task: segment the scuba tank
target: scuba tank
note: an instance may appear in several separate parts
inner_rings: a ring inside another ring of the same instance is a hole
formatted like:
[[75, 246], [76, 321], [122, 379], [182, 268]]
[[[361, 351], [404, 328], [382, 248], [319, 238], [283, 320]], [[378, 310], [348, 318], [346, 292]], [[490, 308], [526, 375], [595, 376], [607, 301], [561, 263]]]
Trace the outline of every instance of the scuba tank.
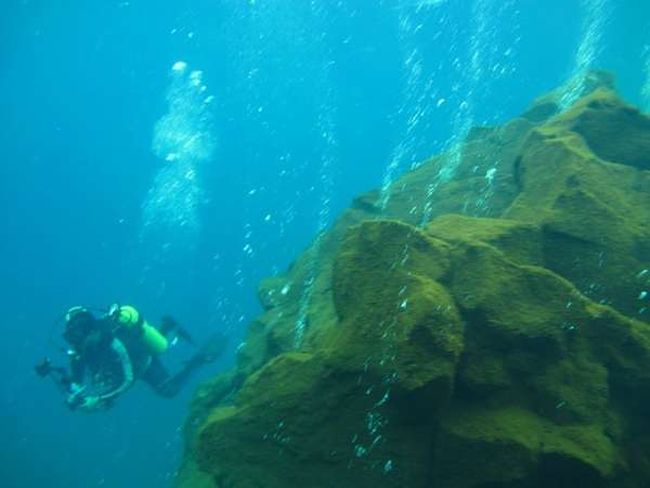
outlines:
[[137, 336], [139, 340], [143, 343], [149, 353], [153, 355], [158, 355], [166, 351], [169, 346], [167, 338], [157, 329], [149, 324], [137, 310], [133, 306], [127, 305], [120, 306], [116, 304], [110, 307], [108, 315], [118, 326], [118, 330], [124, 330], [127, 334]]

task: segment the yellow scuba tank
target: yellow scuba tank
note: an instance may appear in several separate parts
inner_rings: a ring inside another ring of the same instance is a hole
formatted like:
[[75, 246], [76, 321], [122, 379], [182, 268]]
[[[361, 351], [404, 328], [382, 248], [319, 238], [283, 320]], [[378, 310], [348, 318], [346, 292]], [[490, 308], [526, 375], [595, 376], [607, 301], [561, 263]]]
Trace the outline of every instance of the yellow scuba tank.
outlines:
[[147, 323], [137, 310], [130, 305], [118, 306], [116, 311], [111, 313], [119, 325], [123, 327], [128, 331], [133, 333], [140, 334], [140, 339], [151, 354], [156, 355], [165, 352], [168, 347], [168, 339], [154, 327]]

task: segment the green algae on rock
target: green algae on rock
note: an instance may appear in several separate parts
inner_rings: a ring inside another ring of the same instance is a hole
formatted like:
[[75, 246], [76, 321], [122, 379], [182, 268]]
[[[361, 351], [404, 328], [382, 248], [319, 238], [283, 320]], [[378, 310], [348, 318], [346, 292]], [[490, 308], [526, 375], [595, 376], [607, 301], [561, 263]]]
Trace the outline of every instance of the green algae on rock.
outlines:
[[[435, 180], [448, 155], [433, 157], [395, 182], [383, 208], [378, 207], [378, 191], [359, 196], [315, 246], [307, 250], [284, 275], [266, 279], [259, 288], [264, 313], [251, 323], [235, 369], [199, 389], [188, 423], [188, 452], [178, 484], [182, 488], [314, 487], [533, 488], [551, 486], [644, 487], [650, 477], [650, 317], [643, 293], [650, 285], [650, 119], [617, 98], [611, 76], [591, 74], [586, 95], [560, 114], [553, 94], [541, 98], [522, 116], [501, 126], [474, 130], [460, 149], [462, 160], [450, 181]], [[304, 339], [298, 348], [294, 340], [296, 323], [304, 318]], [[424, 222], [425, 208], [430, 208], [430, 221]], [[436, 182], [434, 198], [427, 189]]]

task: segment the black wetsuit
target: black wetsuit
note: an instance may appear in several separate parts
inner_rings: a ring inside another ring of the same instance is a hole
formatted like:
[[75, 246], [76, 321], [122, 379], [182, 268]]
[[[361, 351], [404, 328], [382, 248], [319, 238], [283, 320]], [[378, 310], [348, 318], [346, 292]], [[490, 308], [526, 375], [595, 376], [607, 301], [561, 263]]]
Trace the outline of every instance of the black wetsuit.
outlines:
[[[171, 376], [158, 357], [151, 354], [141, 342], [127, 334], [114, 334], [99, 340], [89, 346], [84, 347], [83, 351], [72, 354], [70, 367], [71, 371], [70, 379], [72, 384], [68, 403], [76, 408], [96, 409], [109, 407], [117, 398], [130, 388], [137, 379], [141, 379], [147, 383], [160, 395], [167, 398], [175, 396], [193, 371], [203, 364], [199, 357], [192, 358], [176, 375]], [[92, 402], [81, 401], [73, 395], [82, 389], [83, 399], [92, 399]]]

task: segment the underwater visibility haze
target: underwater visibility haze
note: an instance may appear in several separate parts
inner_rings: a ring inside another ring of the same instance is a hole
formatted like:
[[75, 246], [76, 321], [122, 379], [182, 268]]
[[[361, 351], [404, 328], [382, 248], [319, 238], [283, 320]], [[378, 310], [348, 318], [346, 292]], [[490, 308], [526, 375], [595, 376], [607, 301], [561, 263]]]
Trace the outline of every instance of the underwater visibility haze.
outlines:
[[[555, 486], [645, 487], [650, 476], [650, 25], [650, 3], [643, 0], [294, 0], [82, 1], [5, 0], [0, 7], [0, 185], [2, 308], [0, 419], [0, 485], [15, 488], [48, 486], [169, 488], [322, 487], [502, 488]], [[131, 378], [115, 397], [104, 397], [58, 367], [83, 360], [94, 381], [105, 368], [102, 346], [125, 362], [99, 383]], [[183, 372], [177, 384], [163, 375], [161, 367]]]

